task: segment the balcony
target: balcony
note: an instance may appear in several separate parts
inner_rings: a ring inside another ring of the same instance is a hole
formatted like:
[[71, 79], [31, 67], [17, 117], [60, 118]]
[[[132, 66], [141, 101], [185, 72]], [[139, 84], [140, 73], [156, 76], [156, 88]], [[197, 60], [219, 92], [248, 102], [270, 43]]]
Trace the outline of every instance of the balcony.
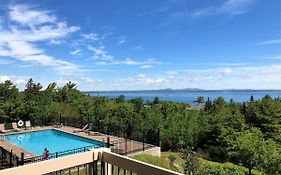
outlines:
[[128, 157], [113, 153], [107, 148], [100, 148], [98, 149], [93, 149], [87, 152], [82, 153], [43, 161], [26, 165], [8, 169], [2, 170], [0, 171], [0, 175], [50, 175], [54, 174], [67, 175], [75, 175], [73, 174], [82, 175], [145, 175], [182, 175], [182, 174], [168, 170], [155, 166], [132, 159]]

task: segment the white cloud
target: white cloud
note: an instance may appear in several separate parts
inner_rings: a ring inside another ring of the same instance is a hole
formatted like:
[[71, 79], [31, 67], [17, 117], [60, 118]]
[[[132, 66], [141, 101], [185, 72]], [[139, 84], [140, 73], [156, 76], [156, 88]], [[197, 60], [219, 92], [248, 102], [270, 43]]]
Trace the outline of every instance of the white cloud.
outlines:
[[10, 75], [0, 75], [0, 83], [6, 81], [6, 80], [10, 80], [20, 89], [24, 89], [25, 85], [29, 79], [31, 77], [26, 76], [22, 76]]
[[56, 16], [52, 15], [50, 11], [39, 9], [39, 10], [27, 5], [23, 5], [17, 4], [9, 7], [9, 16], [6, 20], [9, 25], [6, 29], [2, 28], [0, 31], [0, 57], [9, 57], [13, 58], [22, 62], [28, 63], [32, 65], [43, 66], [47, 66], [52, 67], [57, 70], [68, 74], [72, 71], [79, 71], [79, 66], [69, 62], [60, 60], [49, 55], [47, 55], [43, 49], [39, 48], [36, 42], [47, 42], [51, 43], [72, 33], [80, 29], [79, 27], [75, 26], [68, 26], [66, 22], [58, 20]]
[[10, 6], [10, 18], [11, 20], [21, 24], [23, 25], [27, 25], [32, 26], [39, 25], [47, 23], [54, 23], [58, 20], [57, 19], [54, 15], [49, 14], [51, 13], [47, 11], [37, 10], [35, 9], [30, 6], [22, 4], [16, 4], [18, 5], [14, 5]]
[[257, 44], [259, 45], [266, 45], [277, 44], [281, 44], [281, 39], [277, 39], [276, 40], [272, 40], [264, 41]]
[[87, 77], [81, 77], [80, 80], [86, 83], [100, 83], [101, 81], [102, 80], [97, 80]]
[[99, 35], [95, 33], [89, 33], [87, 34], [81, 34], [82, 38], [86, 40], [90, 40], [95, 41], [100, 39], [98, 37]]
[[[14, 61], [5, 59], [0, 59], [0, 65], [5, 65], [14, 63]], [[0, 55], [1, 57], [1, 53]]]
[[142, 65], [144, 66], [140, 66], [140, 68], [145, 69], [152, 68], [154, 66], [150, 65]]
[[94, 55], [93, 56], [94, 59], [108, 60], [106, 61], [111, 60], [113, 59], [113, 56], [109, 55], [107, 51], [106, 51], [104, 46], [100, 46], [96, 47], [89, 45], [88, 48], [91, 52], [92, 50]]
[[76, 50], [70, 52], [71, 55], [75, 55], [79, 54], [81, 50], [80, 49], [76, 49]]
[[62, 87], [63, 86], [67, 83], [71, 81], [73, 83], [77, 84], [77, 81], [76, 80], [63, 77], [60, 77], [59, 79], [55, 81], [58, 87]]
[[141, 50], [143, 48], [140, 46], [137, 46], [133, 47], [133, 50]]
[[142, 90], [170, 88], [178, 89], [185, 88], [217, 89], [280, 89], [281, 79], [281, 67], [280, 63], [275, 65], [261, 66], [254, 66], [224, 67], [209, 69], [198, 69], [176, 70], [171, 70], [164, 74], [147, 74], [141, 73], [117, 79], [103, 80], [96, 79], [92, 77], [83, 77], [74, 79], [60, 78], [58, 81], [62, 86], [70, 80], [76, 83], [81, 90]]
[[49, 44], [54, 45], [59, 45], [65, 42], [62, 40], [50, 40]]
[[108, 88], [107, 84], [104, 84], [102, 80], [98, 79], [94, 79], [89, 77], [71, 78], [61, 77], [55, 81], [57, 83], [58, 87], [62, 87], [63, 86], [70, 81], [73, 83], [75, 83], [78, 89], [82, 91], [97, 90], [106, 90], [107, 86]]
[[187, 87], [209, 89], [231, 89], [235, 88], [240, 89], [246, 88], [259, 89], [280, 89], [281, 79], [281, 67], [280, 63], [275, 65], [261, 66], [247, 66], [233, 67], [231, 68], [227, 67], [208, 69], [198, 69], [176, 70], [172, 70], [177, 73], [176, 82], [177, 88], [183, 88]]
[[144, 61], [136, 61], [130, 58], [126, 58], [125, 60], [117, 61], [113, 60], [109, 62], [101, 61], [102, 62], [97, 62], [94, 64], [99, 65], [139, 65], [141, 69], [142, 68], [150, 68], [154, 66], [152, 65], [157, 65], [162, 64], [164, 63], [154, 60], [156, 59], [151, 58]]
[[279, 55], [266, 55], [258, 57], [259, 58], [269, 59], [276, 60], [281, 60], [281, 54]]
[[11, 80], [9, 76], [5, 75], [1, 75], [3, 76], [0, 76], [0, 82], [3, 82], [7, 80]]
[[254, 1], [255, 0], [227, 0], [223, 5], [218, 8], [218, 12], [223, 13], [227, 13], [231, 14], [236, 15], [242, 14], [248, 12], [248, 8], [250, 4], [251, 5]]
[[118, 45], [121, 45], [125, 43], [127, 38], [128, 37], [122, 36], [121, 36], [117, 38], [117, 41]]
[[191, 17], [195, 17], [208, 16], [222, 14], [236, 15], [240, 15], [248, 12], [249, 10], [249, 6], [254, 3], [254, 0], [227, 0], [227, 1], [220, 5], [215, 6], [211, 6], [207, 7], [197, 10], [190, 14]]
[[128, 77], [127, 80], [129, 83], [132, 83], [136, 85], [143, 85], [147, 86], [145, 85], [154, 86], [156, 84], [161, 84], [165, 82], [166, 80], [162, 78], [160, 78], [148, 77], [148, 76], [144, 74], [140, 74], [134, 77]]

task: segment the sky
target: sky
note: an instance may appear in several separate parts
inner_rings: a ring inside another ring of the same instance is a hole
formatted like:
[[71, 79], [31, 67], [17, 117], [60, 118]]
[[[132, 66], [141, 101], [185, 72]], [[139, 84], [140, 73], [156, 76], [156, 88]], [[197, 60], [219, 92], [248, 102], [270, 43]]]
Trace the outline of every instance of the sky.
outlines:
[[142, 90], [171, 88], [175, 89], [188, 88], [215, 89], [281, 89], [281, 0], [152, 0], [124, 0], [120, 1], [112, 0], [56, 0], [1, 0], [0, 9], [0, 82], [10, 79], [22, 90], [29, 78], [41, 83], [45, 87], [52, 82], [56, 82], [58, 86], [62, 86], [69, 81], [76, 83], [78, 88], [83, 91], [128, 90]]

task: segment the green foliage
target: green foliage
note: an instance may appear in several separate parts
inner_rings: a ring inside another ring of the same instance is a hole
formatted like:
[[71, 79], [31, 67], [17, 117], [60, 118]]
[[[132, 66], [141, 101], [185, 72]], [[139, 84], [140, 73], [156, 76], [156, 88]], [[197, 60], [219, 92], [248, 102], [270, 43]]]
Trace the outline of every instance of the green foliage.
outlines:
[[198, 96], [193, 102], [198, 104], [199, 105], [204, 103], [204, 97], [202, 96]]
[[[20, 120], [31, 120], [32, 125], [53, 124], [59, 122], [59, 115], [68, 119], [69, 123], [79, 127], [87, 123], [94, 123], [94, 129], [104, 133], [108, 133], [137, 140], [155, 144], [159, 144], [157, 131], [160, 127], [160, 142], [163, 150], [182, 151], [187, 147], [194, 147], [195, 152], [199, 152], [202, 157], [219, 162], [232, 162], [263, 171], [268, 174], [280, 174], [281, 164], [280, 152], [281, 136], [281, 102], [280, 98], [273, 98], [266, 96], [260, 100], [255, 100], [252, 96], [249, 101], [242, 104], [233, 101], [227, 102], [221, 97], [213, 100], [207, 99], [203, 109], [191, 110], [189, 104], [177, 103], [162, 101], [157, 97], [151, 102], [146, 102], [141, 98], [137, 98], [126, 101], [124, 96], [122, 95], [115, 99], [109, 99], [105, 97], [94, 97], [85, 95], [78, 90], [76, 84], [69, 82], [62, 87], [57, 87], [56, 83], [50, 83], [45, 90], [40, 83], [34, 82], [31, 78], [27, 83], [24, 91], [19, 91], [11, 81], [6, 81], [0, 84], [0, 122], [9, 123]], [[204, 168], [210, 174], [217, 172], [226, 173], [237, 170], [223, 167], [208, 168], [209, 166]], [[194, 101], [198, 104], [202, 104], [205, 98], [199, 97]], [[169, 159], [171, 163], [175, 159]]]
[[249, 169], [249, 174], [251, 174], [251, 169], [255, 168], [271, 174], [281, 174], [281, 169], [276, 166], [269, 166], [276, 164], [281, 160], [280, 153], [276, 145], [272, 141], [268, 140], [267, 141], [263, 139], [263, 136], [259, 129], [253, 128], [253, 129], [242, 132], [235, 133], [235, 138], [230, 140], [229, 154], [236, 162], [241, 164]]
[[198, 161], [196, 154], [196, 152], [189, 148], [187, 148], [183, 153], [183, 159], [185, 160], [184, 169], [184, 173], [188, 175], [190, 175], [195, 174], [198, 169], [199, 164]]

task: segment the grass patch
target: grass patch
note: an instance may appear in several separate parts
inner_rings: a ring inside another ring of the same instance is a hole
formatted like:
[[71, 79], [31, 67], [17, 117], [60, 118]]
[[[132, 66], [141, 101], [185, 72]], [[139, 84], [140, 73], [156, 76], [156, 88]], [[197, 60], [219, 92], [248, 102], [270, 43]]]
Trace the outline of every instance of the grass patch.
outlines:
[[[161, 157], [166, 159], [167, 160], [168, 160], [170, 168], [169, 169], [179, 172], [183, 173], [184, 172], [184, 168], [183, 166], [185, 162], [182, 158], [180, 153], [174, 152], [162, 152], [161, 155]], [[174, 161], [170, 161], [173, 159], [174, 159]]]
[[[145, 154], [136, 155], [131, 158], [141, 161], [157, 166], [164, 168], [182, 173], [184, 172], [184, 165], [185, 161], [182, 158], [181, 153], [175, 152], [162, 152], [160, 158], [158, 157]], [[199, 158], [199, 169], [198, 167], [199, 173], [197, 174], [208, 174], [213, 175], [211, 174], [230, 175], [247, 175], [248, 173], [248, 169], [242, 166], [236, 165], [232, 163], [228, 162], [224, 163], [215, 162]], [[263, 175], [265, 174], [261, 172], [256, 170], [252, 170], [252, 174], [255, 175]], [[171, 159], [173, 160], [171, 163]]]
[[169, 161], [164, 158], [165, 157], [160, 157], [159, 159], [159, 157], [146, 154], [139, 154], [141, 155], [136, 155], [131, 157], [131, 158], [147, 163], [157, 166], [168, 169], [170, 169]]

